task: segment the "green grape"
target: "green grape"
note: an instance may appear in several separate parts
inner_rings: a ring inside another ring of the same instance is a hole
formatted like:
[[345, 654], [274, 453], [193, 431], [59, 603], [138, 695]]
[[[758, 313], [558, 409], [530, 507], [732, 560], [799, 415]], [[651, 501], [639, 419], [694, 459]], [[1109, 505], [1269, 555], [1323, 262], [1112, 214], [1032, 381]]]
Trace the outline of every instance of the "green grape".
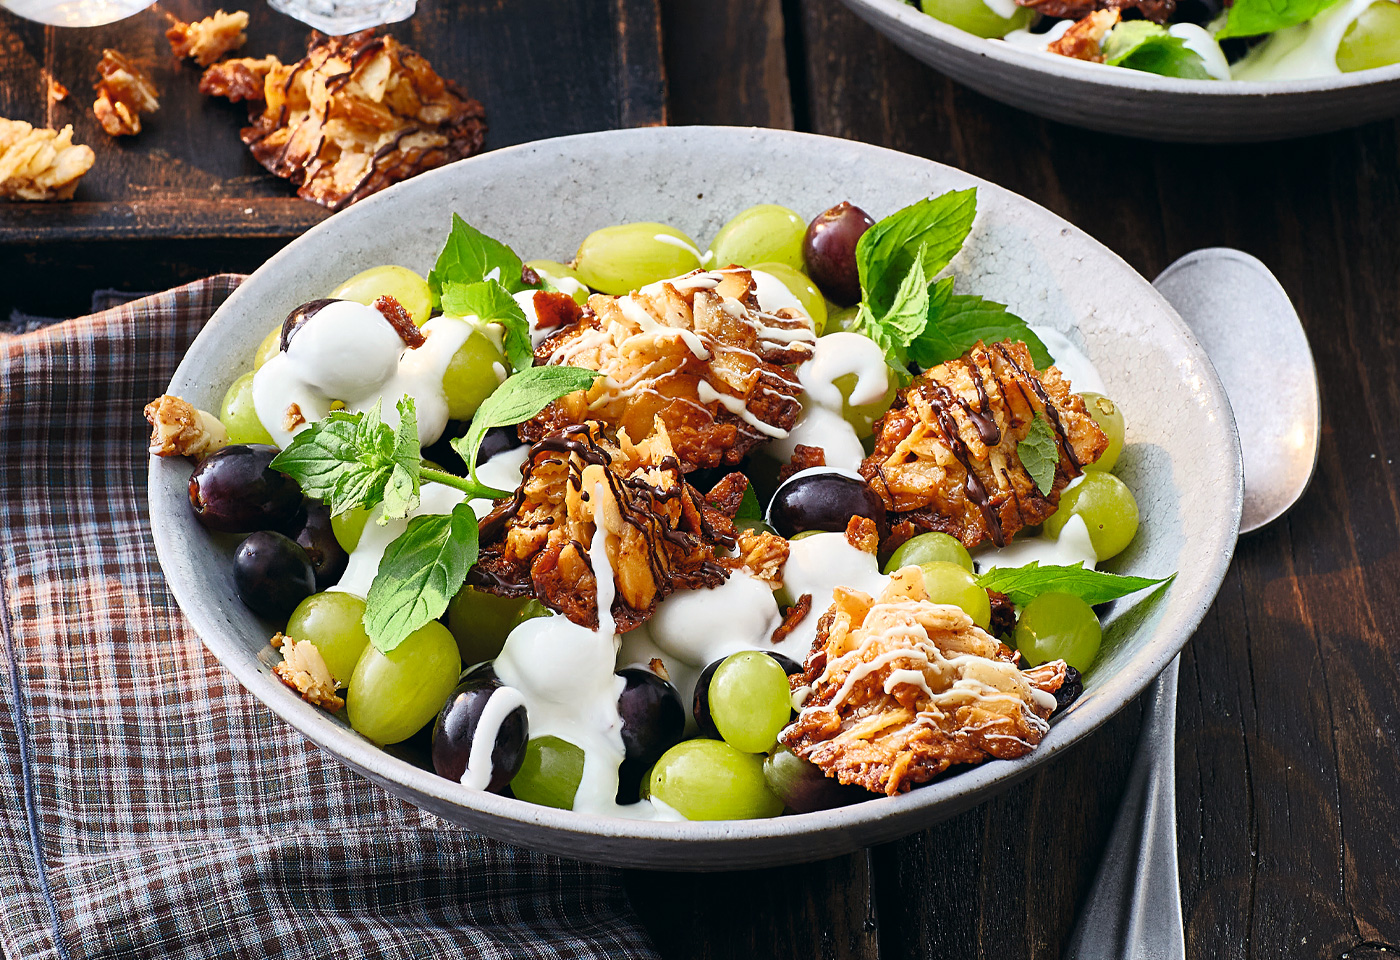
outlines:
[[940, 561], [930, 561], [919, 564], [923, 571], [926, 590], [932, 603], [956, 605], [965, 611], [978, 626], [985, 630], [989, 629], [991, 616], [990, 600], [986, 590], [977, 584], [972, 573], [956, 562]]
[[844, 307], [828, 302], [827, 317], [822, 336], [838, 332], [849, 332], [853, 330], [859, 313], [859, 306]]
[[448, 404], [448, 414], [451, 419], [469, 420], [480, 405], [501, 383], [497, 365], [502, 373], [508, 369], [507, 360], [491, 339], [479, 331], [473, 331], [458, 349], [449, 362], [443, 378], [443, 386]]
[[649, 796], [671, 807], [690, 820], [756, 819], [778, 816], [784, 805], [768, 787], [763, 772], [762, 755], [741, 752], [722, 740], [695, 739], [682, 742], [669, 749], [657, 762], [648, 779]]
[[260, 369], [265, 363], [280, 352], [280, 341], [282, 329], [282, 324], [280, 323], [273, 328], [260, 344], [255, 353], [254, 362], [254, 370]]
[[576, 792], [581, 781], [585, 758], [582, 750], [574, 744], [553, 736], [534, 737], [528, 741], [522, 766], [509, 785], [516, 798], [532, 803], [568, 810], [572, 809]]
[[1060, 658], [1080, 672], [1087, 671], [1097, 656], [1103, 634], [1100, 623], [1091, 607], [1079, 597], [1062, 593], [1045, 593], [1036, 597], [1023, 607], [1014, 630], [1014, 643], [1030, 667]]
[[884, 572], [889, 575], [906, 566], [938, 561], [955, 563], [970, 573], [974, 571], [973, 561], [967, 550], [959, 540], [947, 534], [936, 532], [925, 532], [912, 537], [895, 550], [886, 564]]
[[250, 372], [242, 375], [232, 383], [225, 395], [219, 417], [228, 434], [230, 444], [273, 444], [273, 440], [257, 416], [252, 394], [254, 373]]
[[368, 520], [369, 512], [368, 508], [352, 508], [344, 513], [332, 516], [331, 523], [333, 534], [341, 547], [348, 553], [352, 553], [356, 548]]
[[1098, 460], [1085, 466], [1084, 470], [1103, 471], [1111, 472], [1119, 459], [1125, 440], [1125, 421], [1120, 408], [1112, 400], [1098, 393], [1086, 392], [1081, 394], [1090, 416], [1109, 439], [1108, 446]]
[[613, 295], [626, 294], [648, 284], [685, 274], [702, 266], [695, 242], [675, 228], [654, 221], [619, 225], [598, 229], [586, 237], [580, 246], [573, 265], [579, 279], [594, 290]]
[[1013, 30], [1028, 26], [1036, 14], [1030, 7], [1019, 7], [1011, 18], [1004, 18], [992, 11], [983, 0], [920, 0], [920, 6], [924, 13], [967, 32], [983, 38], [1001, 38]]
[[346, 592], [332, 591], [314, 594], [301, 602], [290, 617], [284, 634], [299, 641], [310, 641], [316, 646], [335, 680], [343, 685], [348, 684], [369, 641], [362, 622], [366, 607], [365, 601]]
[[528, 261], [525, 265], [550, 282], [562, 291], [568, 293], [581, 306], [587, 302], [589, 291], [578, 276], [577, 271], [567, 265], [556, 261], [539, 259]]
[[343, 282], [330, 293], [330, 298], [349, 300], [371, 306], [380, 295], [392, 296], [409, 314], [415, 324], [421, 327], [430, 317], [433, 303], [431, 290], [426, 280], [415, 272], [402, 266], [386, 265], [367, 269]]
[[815, 530], [807, 530], [794, 534], [790, 539], [790, 541], [795, 541], [828, 532], [829, 531]]
[[1337, 49], [1336, 64], [1342, 72], [1353, 72], [1400, 63], [1400, 4], [1389, 0], [1379, 0], [1367, 8], [1347, 29]]
[[775, 659], [762, 652], [748, 651], [730, 655], [715, 669], [708, 692], [711, 715], [717, 729], [728, 744], [746, 753], [766, 753], [776, 742], [778, 734], [791, 718], [791, 694], [786, 673]]
[[435, 717], [456, 685], [461, 671], [461, 662], [456, 643], [450, 631], [438, 621], [431, 621], [411, 634], [392, 650], [385, 654], [372, 645], [366, 646], [354, 669], [346, 699], [350, 725], [365, 737], [381, 745], [401, 742], [414, 734]]
[[826, 301], [818, 289], [806, 275], [784, 263], [764, 262], [756, 265], [752, 268], [769, 274], [780, 281], [799, 302], [813, 322], [816, 335], [820, 336], [824, 330], [827, 314]]
[[842, 416], [855, 430], [858, 438], [864, 439], [873, 435], [875, 422], [886, 413], [897, 395], [897, 385], [893, 376], [887, 376], [887, 391], [878, 399], [870, 403], [856, 406], [849, 404], [849, 398], [858, 381], [857, 374], [851, 373], [836, 378], [833, 383], [841, 392], [843, 398]]
[[802, 245], [808, 224], [794, 211], [776, 204], [761, 204], [744, 210], [728, 221], [717, 233], [711, 245], [712, 259], [710, 264], [718, 269], [733, 264], [749, 267], [762, 263], [778, 263], [799, 271], [803, 268]]
[[1057, 510], [1043, 524], [1044, 533], [1057, 540], [1070, 516], [1080, 515], [1086, 525], [1097, 560], [1102, 561], [1117, 555], [1131, 542], [1138, 528], [1139, 512], [1135, 499], [1126, 485], [1112, 474], [1099, 471], [1087, 473], [1077, 485], [1063, 492]]
[[494, 659], [501, 650], [509, 633], [520, 623], [531, 618], [550, 615], [550, 611], [537, 601], [527, 597], [517, 598], [499, 597], [465, 585], [449, 603], [447, 624], [456, 639], [463, 663], [473, 664]]

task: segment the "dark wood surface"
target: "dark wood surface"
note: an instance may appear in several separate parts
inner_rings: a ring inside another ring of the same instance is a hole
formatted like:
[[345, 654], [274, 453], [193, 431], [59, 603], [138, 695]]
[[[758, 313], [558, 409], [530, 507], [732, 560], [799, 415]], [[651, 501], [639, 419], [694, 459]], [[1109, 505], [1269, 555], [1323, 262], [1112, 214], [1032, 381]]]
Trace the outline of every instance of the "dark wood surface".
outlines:
[[[1288, 143], [1235, 147], [1167, 146], [1080, 131], [1037, 119], [961, 88], [906, 56], [830, 0], [667, 0], [662, 7], [671, 121], [790, 126], [882, 144], [959, 166], [1024, 194], [1091, 232], [1149, 278], [1191, 248], [1224, 244], [1256, 254], [1275, 271], [1297, 304], [1318, 360], [1325, 417], [1317, 479], [1298, 507], [1281, 522], [1242, 541], [1219, 598], [1183, 657], [1178, 729], [1178, 814], [1188, 954], [1194, 960], [1221, 958], [1385, 958], [1400, 945], [1400, 683], [1395, 647], [1400, 633], [1400, 490], [1393, 461], [1400, 453], [1400, 122]], [[1136, 704], [1040, 774], [980, 808], [901, 842], [808, 866], [720, 875], [629, 873], [631, 895], [665, 956], [673, 958], [1058, 958], [1107, 837], [1135, 744], [1140, 712]], [[275, 239], [205, 240], [168, 247], [154, 241], [13, 248], [0, 273], [26, 263], [29, 277], [69, 275], [70, 280], [0, 284], [0, 296], [21, 305], [76, 303], [95, 284], [150, 290], [217, 269], [248, 269], [283, 242]], [[850, 198], [859, 202], [862, 171], [851, 170]], [[536, 135], [565, 132], [545, 122]]]
[[[167, 13], [189, 21], [208, 14], [214, 5], [203, 0], [167, 0], [125, 21], [83, 30], [51, 28], [0, 10], [0, 116], [55, 127], [73, 124], [75, 141], [92, 146], [98, 158], [71, 203], [0, 205], [0, 243], [101, 239], [169, 238], [294, 237], [329, 213], [295, 197], [291, 185], [267, 174], [237, 137], [248, 109], [198, 93], [200, 69], [190, 61], [176, 63], [164, 34]], [[665, 122], [665, 93], [656, 0], [605, 0], [579, 4], [540, 0], [420, 0], [415, 16], [389, 30], [488, 107], [488, 147], [501, 147], [549, 136]], [[104, 47], [119, 48], [145, 70], [160, 91], [161, 109], [145, 117], [139, 137], [108, 137], [91, 112], [96, 64]], [[246, 4], [251, 19], [242, 56], [274, 54], [287, 63], [305, 54], [309, 28], [259, 2]], [[72, 95], [58, 103], [46, 96], [48, 77], [65, 84]]]

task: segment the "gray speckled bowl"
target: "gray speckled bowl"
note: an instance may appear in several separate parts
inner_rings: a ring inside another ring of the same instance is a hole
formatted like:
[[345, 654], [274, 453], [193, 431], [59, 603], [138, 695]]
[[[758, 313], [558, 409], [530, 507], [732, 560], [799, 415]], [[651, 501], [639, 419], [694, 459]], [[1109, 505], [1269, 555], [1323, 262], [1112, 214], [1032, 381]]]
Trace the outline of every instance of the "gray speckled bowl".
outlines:
[[1264, 82], [1184, 80], [1102, 65], [986, 40], [927, 16], [903, 0], [842, 0], [851, 10], [922, 62], [992, 98], [1055, 120], [1100, 131], [1171, 141], [1202, 142], [1263, 141], [1328, 132], [1400, 114], [1400, 65], [1312, 80]]
[[354, 769], [416, 805], [495, 837], [586, 860], [684, 870], [729, 869], [824, 858], [910, 833], [966, 809], [1011, 785], [1096, 728], [1140, 693], [1187, 641], [1221, 584], [1234, 546], [1241, 505], [1241, 457], [1229, 407], [1214, 371], [1185, 325], [1151, 286], [1114, 254], [1068, 223], [1023, 198], [952, 168], [868, 145], [780, 131], [717, 128], [652, 128], [568, 137], [497, 151], [417, 177], [327, 219], [265, 264], [225, 303], [192, 345], [168, 390], [215, 411], [230, 381], [248, 368], [259, 341], [296, 304], [323, 295], [352, 273], [380, 263], [399, 263], [426, 272], [436, 259], [453, 211], [528, 257], [566, 258], [589, 230], [623, 221], [662, 220], [705, 240], [732, 214], [757, 202], [779, 202], [810, 216], [842, 199], [853, 198], [878, 218], [929, 193], [979, 186], [980, 211], [968, 244], [953, 264], [962, 288], [1006, 302], [1024, 318], [1069, 332], [1098, 366], [1127, 415], [1129, 438], [1118, 472], [1137, 494], [1144, 520], [1134, 544], [1111, 564], [1117, 571], [1157, 575], [1181, 571], [1170, 589], [1130, 609], [1120, 604], [1106, 625], [1103, 653], [1078, 704], [1057, 720], [1040, 748], [1021, 760], [991, 762], [904, 795], [825, 812], [760, 821], [641, 823], [562, 811], [468, 790], [380, 751], [334, 717], [306, 704], [270, 674], [278, 656], [267, 644], [273, 628], [251, 615], [235, 597], [228, 544], [216, 543], [195, 521], [186, 499], [189, 464], [179, 459], [151, 459], [149, 487], [152, 525], [159, 558], [180, 605], [214, 655], [267, 707]]

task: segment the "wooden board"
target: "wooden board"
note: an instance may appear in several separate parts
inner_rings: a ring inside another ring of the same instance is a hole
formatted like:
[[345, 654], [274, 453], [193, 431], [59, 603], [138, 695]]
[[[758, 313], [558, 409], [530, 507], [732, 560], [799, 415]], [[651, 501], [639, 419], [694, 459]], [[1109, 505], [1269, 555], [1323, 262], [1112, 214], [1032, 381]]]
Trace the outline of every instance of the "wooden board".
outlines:
[[[267, 174], [237, 137], [247, 118], [246, 108], [198, 94], [199, 67], [174, 61], [164, 34], [165, 10], [188, 21], [209, 14], [216, 5], [205, 0], [170, 0], [120, 23], [89, 29], [48, 28], [0, 10], [0, 116], [56, 127], [72, 123], [77, 141], [92, 146], [98, 158], [70, 203], [0, 203], [0, 243], [101, 239], [295, 236], [329, 214], [324, 209], [296, 198], [289, 184]], [[553, 136], [665, 122], [665, 83], [661, 60], [659, 13], [654, 0], [603, 0], [587, 3], [561, 3], [556, 0], [420, 0], [415, 16], [386, 30], [424, 55], [444, 76], [454, 79], [487, 107], [487, 149]], [[95, 64], [106, 46], [122, 50], [148, 71], [161, 93], [161, 110], [145, 118], [138, 137], [110, 138], [101, 129], [91, 111]], [[295, 60], [305, 52], [308, 28], [258, 2], [243, 4], [252, 17], [243, 54]], [[68, 86], [71, 96], [52, 104], [46, 94], [49, 76]]]

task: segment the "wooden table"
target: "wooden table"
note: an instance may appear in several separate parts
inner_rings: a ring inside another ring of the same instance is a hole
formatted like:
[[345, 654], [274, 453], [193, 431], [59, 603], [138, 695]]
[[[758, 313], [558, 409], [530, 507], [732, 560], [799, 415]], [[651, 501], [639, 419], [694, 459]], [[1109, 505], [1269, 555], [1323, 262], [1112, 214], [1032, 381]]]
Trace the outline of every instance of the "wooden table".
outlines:
[[[662, 5], [670, 122], [779, 125], [869, 141], [959, 166], [1022, 193], [1088, 230], [1149, 278], [1191, 248], [1224, 244], [1250, 251], [1272, 267], [1298, 306], [1318, 360], [1325, 412], [1321, 456], [1314, 485], [1288, 517], [1241, 542], [1223, 590], [1183, 658], [1178, 736], [1178, 802], [1182, 889], [1191, 958], [1386, 957], [1400, 942], [1400, 641], [1400, 491], [1393, 462], [1400, 445], [1400, 121], [1291, 143], [1230, 147], [1161, 145], [1083, 132], [1042, 121], [964, 90], [901, 53], [831, 0], [665, 0]], [[1140, 711], [1134, 706], [1044, 772], [987, 805], [904, 841], [815, 865], [717, 876], [631, 874], [628, 883], [643, 918], [668, 958], [1059, 957], [1105, 842], [1134, 747]], [[190, 241], [176, 248], [140, 240], [0, 252], [0, 277], [21, 259], [35, 276], [58, 278], [76, 256], [82, 282], [0, 283], [0, 299], [36, 311], [78, 310], [94, 284], [153, 290], [214, 269], [251, 269], [284, 239]], [[852, 199], [859, 199], [860, 171], [852, 171]]]

